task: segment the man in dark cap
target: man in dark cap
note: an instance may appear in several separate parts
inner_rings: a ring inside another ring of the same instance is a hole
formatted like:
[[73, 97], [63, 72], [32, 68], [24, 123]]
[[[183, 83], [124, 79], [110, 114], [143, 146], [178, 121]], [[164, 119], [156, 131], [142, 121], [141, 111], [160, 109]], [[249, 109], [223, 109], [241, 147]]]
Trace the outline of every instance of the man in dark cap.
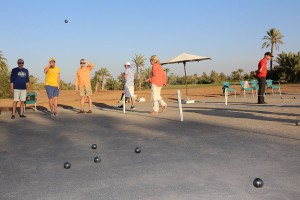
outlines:
[[270, 60], [273, 56], [270, 52], [266, 52], [264, 55], [264, 58], [259, 62], [258, 67], [257, 74], [259, 87], [258, 96], [258, 104], [266, 104], [265, 100], [264, 102], [264, 97], [266, 84], [267, 68], [267, 64], [268, 60]]

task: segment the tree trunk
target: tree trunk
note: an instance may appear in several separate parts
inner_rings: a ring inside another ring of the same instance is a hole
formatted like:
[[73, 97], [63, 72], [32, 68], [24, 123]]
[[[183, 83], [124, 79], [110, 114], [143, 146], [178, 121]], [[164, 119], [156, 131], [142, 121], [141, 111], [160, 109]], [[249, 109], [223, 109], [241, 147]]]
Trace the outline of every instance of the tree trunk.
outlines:
[[95, 92], [99, 91], [98, 90], [98, 83], [99, 85], [98, 80], [96, 80], [95, 83]]
[[[273, 59], [271, 56], [270, 63], [270, 71], [272, 71], [273, 70], [272, 65]], [[271, 46], [271, 53], [273, 56], [273, 52], [274, 44], [272, 41]]]
[[101, 91], [104, 91], [104, 87], [105, 83], [104, 81], [105, 77], [102, 78]]

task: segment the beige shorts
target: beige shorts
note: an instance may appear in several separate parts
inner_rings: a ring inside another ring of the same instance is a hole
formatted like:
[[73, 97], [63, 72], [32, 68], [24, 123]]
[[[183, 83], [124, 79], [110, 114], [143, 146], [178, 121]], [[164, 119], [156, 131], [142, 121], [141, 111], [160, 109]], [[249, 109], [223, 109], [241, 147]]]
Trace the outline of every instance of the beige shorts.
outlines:
[[92, 95], [92, 91], [91, 86], [82, 86], [84, 87], [79, 87], [79, 96], [82, 96], [80, 97], [85, 96], [91, 96]]
[[27, 90], [25, 89], [26, 90], [18, 89], [14, 89], [14, 101], [26, 101]]
[[125, 92], [125, 96], [128, 97], [129, 97], [133, 98], [134, 96], [134, 86], [125, 86], [124, 88]]

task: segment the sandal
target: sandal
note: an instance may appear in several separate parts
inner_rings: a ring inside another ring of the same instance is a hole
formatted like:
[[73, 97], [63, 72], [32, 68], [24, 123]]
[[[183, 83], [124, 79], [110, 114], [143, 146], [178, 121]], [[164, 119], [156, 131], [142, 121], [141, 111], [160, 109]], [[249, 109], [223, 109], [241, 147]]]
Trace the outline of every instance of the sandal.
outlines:
[[86, 113], [92, 113], [92, 110], [90, 110]]
[[167, 109], [167, 105], [163, 106], [162, 107], [162, 112], [165, 112]]
[[84, 113], [84, 112], [85, 111], [81, 110], [77, 113], [81, 114]]

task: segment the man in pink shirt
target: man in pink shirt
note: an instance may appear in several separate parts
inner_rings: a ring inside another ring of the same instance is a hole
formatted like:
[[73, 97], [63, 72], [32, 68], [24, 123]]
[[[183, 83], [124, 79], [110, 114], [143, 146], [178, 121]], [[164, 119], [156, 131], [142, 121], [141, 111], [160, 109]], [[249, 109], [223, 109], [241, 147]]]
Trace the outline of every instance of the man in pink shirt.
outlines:
[[86, 95], [88, 97], [89, 105], [89, 111], [86, 113], [92, 113], [92, 101], [91, 97], [92, 93], [91, 83], [90, 76], [90, 71], [94, 68], [94, 64], [85, 61], [85, 59], [81, 59], [80, 62], [80, 67], [77, 71], [76, 75], [75, 86], [76, 91], [78, 91], [80, 98], [81, 105], [81, 109], [79, 113], [84, 113], [84, 109], [85, 97]]
[[258, 96], [258, 104], [266, 104], [266, 102], [264, 100], [265, 89], [266, 85], [267, 67], [267, 61], [270, 60], [273, 56], [270, 52], [266, 52], [264, 55], [264, 58], [259, 62], [258, 67], [257, 74], [259, 87]]

